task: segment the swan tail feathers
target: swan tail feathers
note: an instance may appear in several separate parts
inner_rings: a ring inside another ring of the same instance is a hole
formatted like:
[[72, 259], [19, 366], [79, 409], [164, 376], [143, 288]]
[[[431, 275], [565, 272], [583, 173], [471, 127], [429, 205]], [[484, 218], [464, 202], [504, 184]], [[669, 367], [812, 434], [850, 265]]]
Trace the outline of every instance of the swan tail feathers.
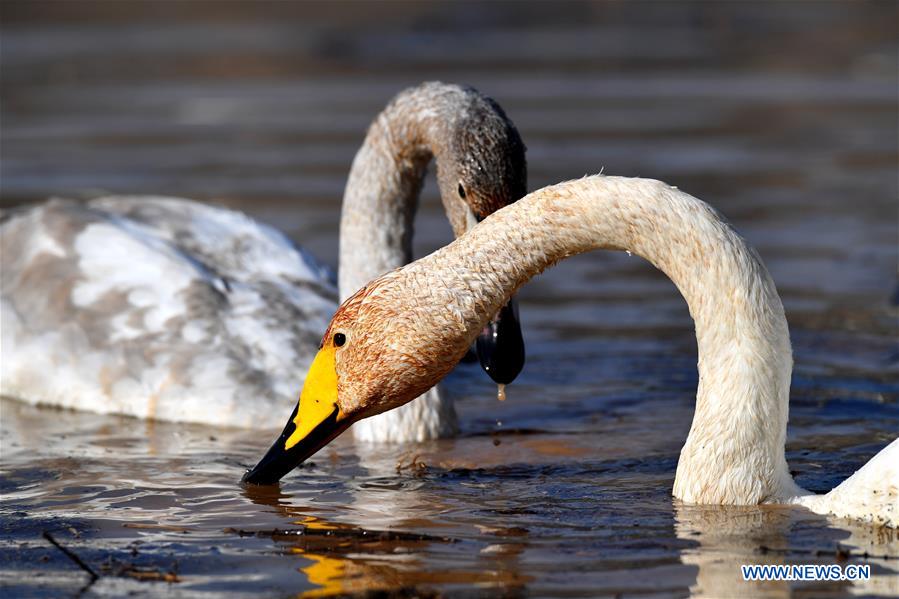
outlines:
[[794, 498], [794, 503], [802, 505], [815, 512], [859, 520], [894, 528], [899, 528], [899, 437], [888, 445], [851, 476], [830, 492], [824, 495], [807, 495]]

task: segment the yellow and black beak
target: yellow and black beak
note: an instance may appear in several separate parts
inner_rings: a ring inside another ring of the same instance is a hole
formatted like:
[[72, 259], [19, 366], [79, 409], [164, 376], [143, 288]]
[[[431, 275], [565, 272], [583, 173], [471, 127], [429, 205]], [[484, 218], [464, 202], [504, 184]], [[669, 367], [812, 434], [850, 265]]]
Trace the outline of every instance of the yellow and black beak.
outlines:
[[320, 350], [311, 365], [298, 403], [280, 436], [254, 468], [246, 472], [242, 479], [246, 483], [262, 485], [276, 483], [284, 476], [348, 428], [354, 422], [340, 410], [337, 400], [337, 378], [335, 364], [335, 347], [328, 345]]

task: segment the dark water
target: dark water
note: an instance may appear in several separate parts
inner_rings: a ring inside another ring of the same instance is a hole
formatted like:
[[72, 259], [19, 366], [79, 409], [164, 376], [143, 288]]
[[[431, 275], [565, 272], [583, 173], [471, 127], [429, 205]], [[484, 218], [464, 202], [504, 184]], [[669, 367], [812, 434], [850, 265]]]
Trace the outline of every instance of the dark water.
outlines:
[[[471, 83], [497, 99], [517, 124], [529, 148], [531, 188], [595, 172], [660, 178], [714, 204], [758, 248], [784, 297], [796, 359], [787, 454], [798, 483], [814, 491], [830, 489], [887, 444], [899, 431], [899, 348], [897, 344], [897, 9], [895, 3], [512, 4], [98, 3], [2, 3], [0, 202], [6, 206], [60, 194], [85, 198], [105, 191], [193, 196], [236, 207], [287, 232], [334, 267], [339, 203], [346, 172], [368, 122], [396, 91], [427, 78]], [[839, 596], [899, 593], [897, 534], [785, 508], [687, 507], [669, 497], [678, 453], [690, 424], [696, 383], [695, 341], [686, 307], [671, 283], [638, 258], [608, 253], [577, 257], [534, 280], [521, 295], [529, 362], [504, 404], [476, 366], [462, 365], [448, 380], [459, 399], [463, 437], [413, 446], [362, 446], [341, 438], [273, 492], [243, 490], [235, 481], [268, 446], [269, 434], [41, 410], [2, 400], [0, 577], [6, 596], [75, 594], [89, 577], [41, 536], [45, 530], [102, 575], [84, 594], [170, 594], [321, 595], [388, 591], [401, 595]], [[874, 578], [867, 583], [742, 583], [738, 571], [742, 563], [846, 563], [871, 563]], [[432, 182], [426, 188], [416, 246], [422, 254], [450, 240]]]

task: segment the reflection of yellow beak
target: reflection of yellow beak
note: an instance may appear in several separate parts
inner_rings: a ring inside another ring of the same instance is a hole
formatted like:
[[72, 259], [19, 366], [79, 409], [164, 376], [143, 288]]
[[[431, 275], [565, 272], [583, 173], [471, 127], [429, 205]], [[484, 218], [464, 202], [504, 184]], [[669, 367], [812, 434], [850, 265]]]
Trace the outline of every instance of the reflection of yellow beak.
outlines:
[[346, 575], [347, 561], [322, 555], [307, 553], [301, 548], [291, 548], [291, 552], [299, 554], [313, 561], [313, 563], [301, 569], [307, 576], [309, 582], [319, 587], [302, 593], [300, 597], [328, 597], [348, 591], [342, 583]]
[[273, 484], [349, 427], [353, 421], [340, 410], [338, 403], [337, 376], [335, 362], [335, 347], [326, 344], [317, 354], [308, 372], [299, 402], [280, 436], [256, 466], [243, 477], [244, 482], [255, 484]]
[[337, 421], [341, 420], [343, 416], [337, 404], [337, 378], [335, 360], [336, 348], [332, 345], [328, 345], [319, 351], [313, 361], [308, 372], [300, 397], [298, 409], [293, 420], [296, 428], [285, 443], [284, 449], [289, 450], [306, 437], [337, 410]]

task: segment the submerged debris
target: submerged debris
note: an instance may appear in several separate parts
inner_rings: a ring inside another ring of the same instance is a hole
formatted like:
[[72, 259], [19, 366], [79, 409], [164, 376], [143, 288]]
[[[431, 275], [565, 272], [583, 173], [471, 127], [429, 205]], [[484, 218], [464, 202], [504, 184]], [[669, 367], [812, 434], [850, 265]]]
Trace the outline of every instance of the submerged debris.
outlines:
[[[131, 562], [122, 562], [110, 556], [106, 562], [100, 568], [104, 575], [116, 577], [126, 577], [141, 581], [156, 581], [172, 583], [180, 582], [177, 572], [177, 563], [173, 564], [173, 567], [166, 571], [154, 566], [139, 566]], [[81, 589], [82, 593], [102, 576], [70, 549], [65, 547], [48, 532], [44, 531], [41, 536], [58, 549], [80, 568], [90, 576], [90, 582]], [[133, 545], [130, 551], [132, 557], [137, 555], [136, 549]]]
[[401, 459], [397, 462], [396, 469], [396, 473], [399, 474], [406, 470], [410, 471], [414, 476], [422, 476], [427, 472], [428, 468], [427, 464], [420, 459], [420, 454], [415, 454], [408, 463], [405, 463], [403, 459]]
[[122, 562], [114, 558], [110, 558], [102, 567], [103, 572], [111, 576], [130, 578], [140, 581], [176, 583], [181, 582], [177, 572], [177, 562], [171, 568], [166, 571], [161, 568], [153, 566], [139, 566], [131, 562]]

